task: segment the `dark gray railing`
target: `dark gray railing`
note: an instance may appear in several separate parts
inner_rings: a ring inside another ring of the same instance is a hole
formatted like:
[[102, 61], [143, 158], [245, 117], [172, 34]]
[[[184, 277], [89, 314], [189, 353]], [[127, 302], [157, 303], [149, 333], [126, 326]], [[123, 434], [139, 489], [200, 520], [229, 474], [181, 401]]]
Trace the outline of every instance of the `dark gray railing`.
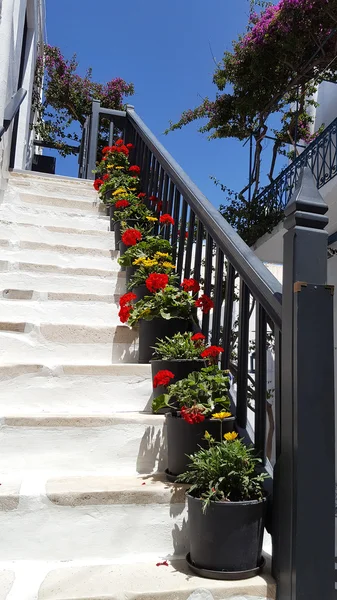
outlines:
[[256, 199], [261, 205], [265, 206], [267, 211], [271, 212], [277, 208], [284, 209], [288, 203], [299, 179], [301, 173], [304, 167], [310, 167], [318, 188], [320, 188], [336, 176], [337, 172], [337, 117], [316, 139], [312, 141], [302, 153], [285, 169], [280, 174], [270, 185], [263, 189]]
[[0, 128], [0, 141], [4, 134], [8, 129], [10, 125], [17, 115], [21, 105], [27, 94], [27, 90], [20, 88], [14, 95], [6, 107], [4, 113], [3, 124]]
[[[110, 142], [114, 134], [114, 127], [123, 132], [126, 141], [134, 144], [130, 160], [140, 166], [142, 191], [149, 196], [154, 195], [163, 202], [162, 210], [174, 216], [174, 225], [166, 226], [165, 235], [172, 245], [177, 271], [181, 279], [192, 276], [202, 282], [205, 293], [213, 297], [215, 305], [213, 312], [202, 316], [201, 327], [207, 339], [224, 347], [222, 366], [231, 370], [236, 382], [236, 419], [241, 434], [250, 433], [256, 452], [266, 465], [267, 343], [271, 343], [275, 359], [275, 461], [273, 483], [272, 535], [273, 541], [273, 570], [278, 585], [277, 600], [332, 600], [334, 596], [334, 511], [335, 489], [333, 304], [332, 287], [327, 285], [327, 208], [320, 195], [309, 169], [301, 172], [297, 186], [286, 208], [283, 272], [283, 287], [193, 183], [129, 105], [125, 113], [118, 111], [106, 111], [94, 103], [82, 154], [82, 177], [94, 178], [92, 172], [96, 164], [99, 115], [110, 119]], [[255, 377], [251, 377], [248, 367], [252, 341], [255, 346]], [[254, 408], [253, 434], [249, 426], [251, 400]]]

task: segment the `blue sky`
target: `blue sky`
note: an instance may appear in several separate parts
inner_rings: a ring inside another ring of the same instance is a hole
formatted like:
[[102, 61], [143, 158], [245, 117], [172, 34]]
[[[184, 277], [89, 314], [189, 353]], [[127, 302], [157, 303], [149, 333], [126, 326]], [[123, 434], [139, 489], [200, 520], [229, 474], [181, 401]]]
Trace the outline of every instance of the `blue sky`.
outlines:
[[[103, 82], [117, 76], [135, 84], [135, 94], [129, 101], [149, 127], [200, 188], [216, 206], [224, 200], [224, 195], [209, 179], [209, 175], [214, 175], [229, 187], [240, 190], [248, 179], [248, 146], [234, 140], [209, 140], [197, 131], [198, 125], [194, 123], [167, 136], [163, 135], [170, 119], [176, 121], [184, 109], [195, 107], [204, 96], [214, 97], [216, 88], [212, 83], [212, 77], [215, 66], [212, 55], [219, 61], [226, 49], [231, 49], [231, 41], [245, 30], [249, 9], [248, 0], [181, 0], [130, 0], [126, 2], [113, 2], [105, 0], [47, 0], [47, 22], [48, 44], [59, 46], [68, 59], [76, 52], [79, 62], [81, 75], [91, 65], [94, 80]], [[76, 158], [63, 159], [57, 156], [57, 173], [76, 176]]]

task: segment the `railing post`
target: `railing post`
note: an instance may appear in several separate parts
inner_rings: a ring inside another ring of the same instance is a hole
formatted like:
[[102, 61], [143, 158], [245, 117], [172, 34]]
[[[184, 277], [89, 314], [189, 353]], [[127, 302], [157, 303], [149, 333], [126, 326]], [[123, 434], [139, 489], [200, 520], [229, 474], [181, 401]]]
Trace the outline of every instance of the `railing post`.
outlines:
[[99, 119], [100, 105], [100, 100], [93, 100], [92, 105], [92, 111], [90, 123], [90, 128], [89, 147], [87, 167], [87, 175], [86, 175], [88, 179], [94, 179], [95, 177], [93, 171], [96, 167], [97, 154], [98, 138]]
[[277, 424], [280, 429], [280, 453], [274, 470], [274, 526], [273, 531], [274, 553], [274, 574], [277, 580], [277, 600], [333, 600], [335, 596], [334, 570], [335, 542], [335, 455], [334, 432], [334, 358], [333, 335], [333, 288], [327, 285], [327, 242], [328, 234], [324, 229], [328, 221], [325, 215], [328, 209], [317, 189], [310, 168], [305, 168], [294, 193], [285, 210], [285, 227], [287, 231], [284, 238], [282, 321], [282, 374], [280, 420]]

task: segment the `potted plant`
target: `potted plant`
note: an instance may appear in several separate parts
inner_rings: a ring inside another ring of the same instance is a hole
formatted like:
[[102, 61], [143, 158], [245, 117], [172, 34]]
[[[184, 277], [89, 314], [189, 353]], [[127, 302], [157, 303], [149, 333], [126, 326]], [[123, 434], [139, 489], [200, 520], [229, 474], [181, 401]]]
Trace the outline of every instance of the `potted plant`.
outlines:
[[153, 259], [157, 252], [161, 252], [163, 256], [165, 256], [166, 260], [171, 261], [172, 259], [172, 249], [169, 241], [157, 236], [146, 235], [140, 242], [135, 245], [128, 247], [123, 254], [119, 257], [118, 262], [122, 268], [126, 268], [126, 280], [128, 284], [138, 265], [134, 262], [140, 258], [146, 258]]
[[129, 306], [129, 314], [127, 315], [125, 311], [120, 317], [122, 322], [126, 322], [132, 327], [139, 323], [139, 363], [148, 363], [152, 357], [153, 350], [152, 349], [158, 339], [180, 332], [191, 331], [194, 323], [197, 323], [195, 304], [194, 299], [186, 292], [168, 284], [169, 278], [168, 274], [152, 273], [147, 280], [147, 285], [148, 289], [152, 294], [139, 301], [134, 305]]
[[153, 386], [153, 400], [161, 395], [166, 393], [166, 386], [161, 383], [162, 379], [162, 371], [168, 371], [174, 375], [169, 382], [171, 384], [185, 378], [192, 372], [201, 370], [206, 364], [205, 359], [201, 358], [201, 353], [205, 348], [205, 336], [201, 333], [195, 333], [194, 336], [191, 332], [179, 333], [178, 331], [175, 335], [158, 340], [154, 347], [153, 359], [151, 361], [151, 366]]
[[[229, 409], [231, 404], [229, 396], [230, 381], [229, 372], [220, 370], [216, 364], [212, 364], [207, 367], [203, 367], [200, 371], [190, 373], [187, 377], [168, 386], [166, 393], [153, 399], [152, 406], [154, 412], [166, 407], [172, 410], [166, 414], [168, 458], [167, 476], [172, 480], [185, 471], [188, 463], [188, 455], [192, 454], [197, 451], [199, 447], [205, 445], [204, 437], [207, 430], [215, 439], [220, 440], [223, 434], [233, 429], [235, 418]], [[222, 348], [211, 346], [209, 350], [218, 356]]]
[[152, 273], [168, 274], [168, 284], [173, 285], [177, 283], [177, 276], [173, 272], [175, 269], [175, 265], [167, 258], [168, 254], [167, 253], [157, 252], [152, 258], [138, 257], [133, 263], [135, 270], [131, 275], [129, 280], [127, 283], [127, 289], [134, 292], [137, 297], [137, 301], [142, 299], [151, 292], [152, 294], [151, 278], [149, 278]]
[[217, 441], [206, 431], [205, 438], [208, 447], [199, 449], [195, 454], [189, 457], [188, 469], [177, 480], [191, 485], [187, 493], [188, 507], [189, 552], [187, 560], [192, 569], [199, 575], [217, 579], [241, 579], [254, 576], [263, 565], [262, 546], [267, 500], [263, 487], [263, 483], [267, 475], [258, 471], [259, 460], [254, 454], [254, 448], [245, 445], [236, 432], [225, 432], [223, 441]]

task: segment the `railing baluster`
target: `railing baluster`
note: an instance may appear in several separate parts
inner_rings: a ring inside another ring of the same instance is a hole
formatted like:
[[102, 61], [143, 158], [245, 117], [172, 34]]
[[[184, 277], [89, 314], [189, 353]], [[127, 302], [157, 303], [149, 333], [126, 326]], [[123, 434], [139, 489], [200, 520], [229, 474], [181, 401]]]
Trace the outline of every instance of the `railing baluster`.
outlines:
[[221, 313], [223, 298], [223, 283], [224, 261], [224, 255], [221, 249], [217, 245], [216, 255], [215, 278], [214, 300], [214, 304], [212, 326], [212, 345], [219, 345], [220, 333]]
[[248, 361], [249, 339], [249, 300], [250, 296], [249, 289], [245, 283], [241, 278], [240, 290], [239, 313], [239, 326], [238, 349], [238, 361], [237, 368], [238, 372], [237, 381], [237, 422], [240, 428], [246, 428], [247, 420], [247, 397], [248, 375]]
[[281, 449], [281, 390], [282, 392], [281, 383], [281, 367], [282, 345], [282, 335], [280, 330], [274, 326], [275, 350], [275, 389], [274, 393], [275, 399], [275, 421], [276, 425], [275, 430], [275, 454], [276, 460], [280, 457]]
[[[204, 294], [210, 297], [211, 289], [212, 276], [213, 248], [213, 240], [210, 234], [207, 232], [206, 243], [205, 257], [204, 280]], [[202, 319], [202, 331], [206, 338], [209, 342], [209, 327], [210, 313], [204, 313]]]
[[181, 195], [178, 189], [176, 187], [175, 192], [174, 205], [173, 216], [174, 220], [174, 224], [172, 228], [172, 233], [171, 240], [172, 250], [173, 262], [176, 262], [178, 252], [177, 251], [178, 232], [179, 224], [179, 220], [181, 200]]
[[109, 140], [108, 145], [111, 146], [113, 145], [114, 131], [114, 124], [113, 120], [110, 121], [109, 130]]
[[194, 259], [193, 278], [198, 281], [200, 280], [201, 264], [202, 250], [203, 246], [204, 234], [204, 228], [202, 223], [199, 218], [197, 228], [197, 235], [195, 251]]
[[158, 196], [158, 181], [159, 177], [160, 165], [159, 161], [156, 160], [155, 170], [154, 173], [154, 177], [152, 183], [152, 188], [150, 191], [150, 195]]
[[255, 332], [256, 338], [255, 361], [255, 447], [256, 453], [265, 465], [266, 451], [266, 407], [267, 385], [267, 323], [265, 310], [258, 301], [255, 308], [256, 314], [256, 323]]
[[224, 319], [223, 328], [222, 345], [224, 349], [221, 359], [222, 368], [226, 370], [230, 368], [231, 352], [231, 342], [232, 334], [233, 314], [234, 293], [235, 279], [235, 270], [232, 264], [227, 261], [227, 268], [226, 287], [225, 296]]
[[[173, 216], [173, 201], [175, 189], [175, 186], [170, 178], [169, 179], [169, 185], [170, 187], [168, 196], [167, 209], [167, 213]], [[172, 228], [172, 226], [167, 226], [164, 233], [165, 235], [165, 239], [169, 240], [171, 236]]]
[[192, 250], [194, 242], [195, 218], [195, 213], [191, 209], [190, 214], [188, 228], [188, 234], [186, 247], [185, 258], [184, 274], [184, 278], [190, 278], [191, 266]]
[[180, 231], [179, 236], [179, 247], [178, 251], [177, 272], [180, 279], [182, 276], [183, 261], [185, 248], [185, 235], [186, 227], [187, 213], [188, 205], [185, 199], [183, 199], [183, 202], [181, 214], [179, 228]]
[[167, 202], [168, 192], [169, 178], [167, 174], [168, 173], [164, 173], [164, 183], [163, 190], [162, 194], [163, 208], [162, 212], [165, 213], [167, 212]]

